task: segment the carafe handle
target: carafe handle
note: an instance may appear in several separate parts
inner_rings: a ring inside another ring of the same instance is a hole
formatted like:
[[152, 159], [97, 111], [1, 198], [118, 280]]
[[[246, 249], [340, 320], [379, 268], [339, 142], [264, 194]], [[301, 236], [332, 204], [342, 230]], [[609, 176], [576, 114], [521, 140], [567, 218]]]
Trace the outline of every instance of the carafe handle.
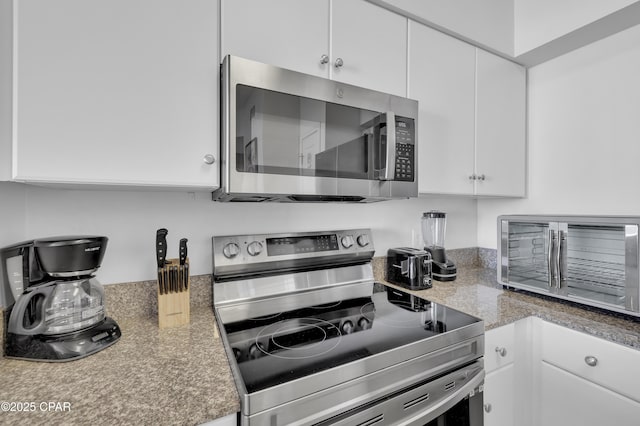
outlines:
[[49, 286], [40, 287], [33, 290], [20, 296], [16, 302], [12, 310], [8, 324], [7, 331], [11, 333], [25, 335], [34, 335], [41, 334], [46, 330], [45, 317], [45, 303], [40, 304], [38, 307], [40, 311], [37, 316], [38, 322], [31, 327], [27, 328], [24, 327], [24, 317], [30, 301], [37, 295], [43, 294], [46, 298], [50, 296], [54, 289], [55, 285], [47, 285]]

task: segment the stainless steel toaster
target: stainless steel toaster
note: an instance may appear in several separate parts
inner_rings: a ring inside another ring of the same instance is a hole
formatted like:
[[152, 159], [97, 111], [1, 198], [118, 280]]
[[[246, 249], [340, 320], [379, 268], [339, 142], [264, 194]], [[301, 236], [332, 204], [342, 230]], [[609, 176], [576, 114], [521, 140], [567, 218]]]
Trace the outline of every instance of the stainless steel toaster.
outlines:
[[399, 285], [412, 290], [418, 290], [431, 288], [432, 284], [432, 260], [429, 252], [422, 250], [408, 247], [390, 248], [387, 253], [386, 274], [386, 280], [391, 283]]

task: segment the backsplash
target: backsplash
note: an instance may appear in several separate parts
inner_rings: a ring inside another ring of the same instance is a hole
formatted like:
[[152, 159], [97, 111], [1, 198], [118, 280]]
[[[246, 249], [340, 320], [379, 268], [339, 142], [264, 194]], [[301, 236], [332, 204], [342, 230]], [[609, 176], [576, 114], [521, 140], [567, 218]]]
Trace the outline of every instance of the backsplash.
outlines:
[[[153, 280], [136, 282], [106, 285], [105, 290], [107, 314], [116, 320], [127, 317], [153, 317], [157, 315], [157, 282]], [[447, 254], [459, 267], [474, 268], [478, 267], [495, 268], [496, 250], [479, 248], [448, 249]], [[190, 297], [192, 309], [211, 307], [213, 303], [213, 296], [210, 274], [191, 276], [191, 288]], [[384, 270], [386, 257], [382, 256], [373, 258], [374, 277], [384, 277]]]
[[[157, 316], [158, 309], [157, 290], [157, 280], [113, 284], [104, 286], [105, 292], [105, 302], [107, 315], [118, 321], [125, 318], [152, 318]], [[455, 262], [458, 267], [471, 268], [481, 267], [495, 269], [496, 263], [496, 250], [480, 248], [447, 249], [448, 256]], [[213, 304], [213, 298], [211, 274], [191, 276], [190, 301], [191, 309], [210, 308]], [[374, 279], [384, 279], [385, 273], [386, 256], [373, 257]], [[4, 334], [4, 321], [0, 321], [0, 344], [3, 344]], [[4, 311], [0, 309], [0, 316]]]
[[[157, 315], [158, 308], [157, 301], [157, 280], [105, 285], [106, 306], [108, 315], [115, 319], [130, 317], [153, 317]], [[496, 261], [496, 249], [473, 248], [453, 249], [446, 251], [449, 258], [455, 262], [458, 267], [471, 268], [483, 267], [495, 269]], [[191, 276], [190, 304], [192, 309], [207, 308], [213, 306], [213, 298], [211, 274]], [[383, 279], [386, 259], [385, 255], [373, 258], [374, 277]]]

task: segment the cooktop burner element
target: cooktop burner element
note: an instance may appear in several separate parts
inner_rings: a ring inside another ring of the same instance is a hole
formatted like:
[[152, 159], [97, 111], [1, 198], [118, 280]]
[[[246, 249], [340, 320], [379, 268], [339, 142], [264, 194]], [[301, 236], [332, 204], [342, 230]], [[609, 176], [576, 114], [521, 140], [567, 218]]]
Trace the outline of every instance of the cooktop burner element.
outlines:
[[[297, 425], [332, 424], [360, 424], [354, 420], [370, 410], [386, 411], [385, 424], [402, 423], [404, 416], [412, 416], [421, 409], [421, 404], [408, 403], [390, 411], [384, 407], [407, 394], [422, 386], [436, 386], [450, 374], [458, 392], [474, 392], [484, 377], [482, 362], [484, 325], [481, 320], [458, 311], [374, 281], [371, 260], [373, 254], [372, 239], [369, 230], [312, 233], [308, 240], [305, 234], [282, 234], [266, 236], [235, 236], [214, 238], [214, 303], [215, 313], [241, 399], [241, 425], [265, 424], [280, 425], [293, 423]], [[256, 252], [247, 249], [269, 241], [278, 241], [278, 250]], [[314, 252], [315, 243], [327, 240], [338, 243], [329, 253], [321, 244]], [[290, 243], [309, 248], [300, 254], [283, 246]], [[449, 392], [434, 389], [429, 392], [449, 398]], [[239, 253], [223, 250], [230, 244], [237, 245]]]
[[327, 321], [314, 318], [298, 318], [300, 319], [279, 322], [263, 328], [256, 337], [256, 343], [266, 337], [269, 341], [269, 351], [260, 346], [266, 355], [284, 359], [298, 359], [316, 357], [330, 351], [338, 345], [342, 336], [339, 328]]

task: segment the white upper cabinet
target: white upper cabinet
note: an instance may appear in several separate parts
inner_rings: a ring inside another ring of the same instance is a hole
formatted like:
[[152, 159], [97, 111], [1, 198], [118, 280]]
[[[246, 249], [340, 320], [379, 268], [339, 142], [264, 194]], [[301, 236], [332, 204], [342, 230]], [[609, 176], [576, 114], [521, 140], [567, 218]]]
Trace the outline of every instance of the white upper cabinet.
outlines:
[[218, 60], [217, 2], [209, 0], [116, 0], [97, 2], [82, 0], [15, 0], [14, 5], [14, 98], [13, 179], [17, 181], [196, 188], [211, 189], [218, 186]]
[[[317, 76], [328, 78], [330, 69], [329, 58], [329, 38], [330, 0], [277, 0], [273, 1], [255, 0], [221, 0], [221, 35], [222, 57], [229, 54]], [[326, 62], [321, 61], [326, 54]]]
[[333, 0], [332, 10], [331, 79], [402, 96], [407, 96], [407, 19], [368, 2], [360, 0]]
[[409, 47], [409, 86], [408, 97], [419, 101], [418, 137], [418, 159], [419, 193], [471, 194], [473, 190], [473, 182], [468, 179], [474, 169], [475, 59], [475, 48], [467, 44], [410, 20], [409, 25], [410, 40]]
[[412, 21], [409, 28], [409, 73], [408, 96], [419, 101], [420, 112], [418, 133], [419, 149], [419, 193], [427, 193], [484, 196], [525, 196], [525, 70], [520, 66]]
[[477, 48], [476, 127], [476, 194], [491, 196], [525, 196], [525, 174], [526, 164], [525, 141], [526, 90], [526, 72], [524, 68], [514, 63]]
[[261, 0], [221, 0], [221, 48], [222, 56], [230, 54], [289, 69], [406, 97], [406, 67], [407, 19], [363, 0], [276, 0], [268, 2]]

